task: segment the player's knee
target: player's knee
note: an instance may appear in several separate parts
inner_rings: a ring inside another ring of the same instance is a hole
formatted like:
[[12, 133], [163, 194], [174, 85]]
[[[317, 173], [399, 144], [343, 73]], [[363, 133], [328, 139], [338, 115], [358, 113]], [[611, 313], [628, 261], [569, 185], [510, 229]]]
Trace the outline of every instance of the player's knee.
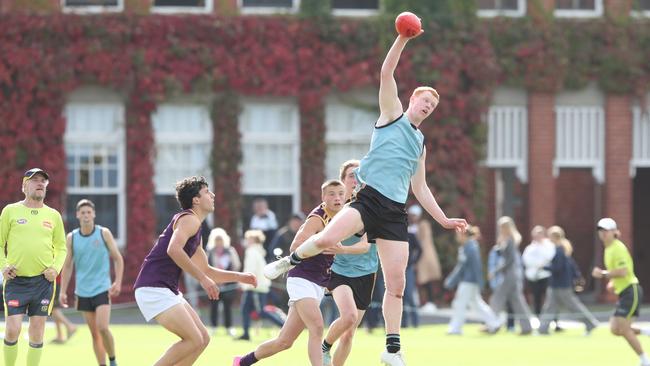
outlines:
[[356, 313], [349, 313], [347, 314], [341, 314], [340, 319], [340, 320], [345, 327], [345, 328], [349, 328], [353, 326], [357, 321], [358, 317]]
[[330, 236], [325, 236], [321, 235], [315, 240], [315, 244], [318, 248], [323, 249], [325, 249], [334, 246], [337, 242]]
[[623, 330], [622, 332], [621, 326], [620, 328], [617, 324], [613, 324], [610, 326], [610, 330], [613, 335], [619, 336], [623, 335]]
[[211, 339], [209, 335], [206, 333], [207, 334], [202, 334], [202, 349], [203, 349], [207, 348], [209, 344]]
[[98, 326], [98, 333], [102, 338], [106, 337], [110, 335], [110, 331], [108, 325], [101, 325], [103, 326]]
[[401, 276], [393, 276], [390, 281], [386, 281], [386, 290], [389, 295], [401, 298], [403, 295], [405, 288], [405, 279]]

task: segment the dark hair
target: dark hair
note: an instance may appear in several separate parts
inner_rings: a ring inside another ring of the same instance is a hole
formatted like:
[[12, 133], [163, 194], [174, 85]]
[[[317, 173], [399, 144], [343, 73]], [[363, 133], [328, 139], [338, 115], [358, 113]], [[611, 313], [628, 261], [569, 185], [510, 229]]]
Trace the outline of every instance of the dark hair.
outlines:
[[176, 198], [182, 209], [184, 210], [192, 208], [192, 201], [194, 197], [199, 197], [201, 188], [209, 186], [205, 178], [201, 176], [193, 176], [185, 178], [181, 181], [176, 184]]
[[93, 202], [91, 200], [87, 199], [81, 199], [76, 205], [76, 211], [79, 211], [82, 207], [87, 206], [95, 210], [95, 206]]

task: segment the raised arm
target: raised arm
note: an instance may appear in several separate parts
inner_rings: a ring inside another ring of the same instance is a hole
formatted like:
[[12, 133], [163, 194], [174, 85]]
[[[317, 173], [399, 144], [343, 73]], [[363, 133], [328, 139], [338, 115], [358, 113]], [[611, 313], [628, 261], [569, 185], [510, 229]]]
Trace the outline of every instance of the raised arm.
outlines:
[[122, 282], [124, 270], [124, 261], [122, 256], [118, 249], [113, 236], [111, 232], [108, 228], [102, 228], [102, 236], [106, 244], [109, 251], [109, 254], [113, 262], [115, 275], [115, 279], [111, 286], [109, 290], [109, 295], [112, 297], [118, 296], [121, 291]]
[[467, 227], [467, 223], [465, 219], [453, 218], [448, 218], [439, 206], [426, 182], [425, 169], [426, 149], [425, 147], [418, 163], [417, 171], [411, 179], [411, 184], [414, 195], [422, 207], [442, 226], [447, 229], [451, 229], [465, 231]]

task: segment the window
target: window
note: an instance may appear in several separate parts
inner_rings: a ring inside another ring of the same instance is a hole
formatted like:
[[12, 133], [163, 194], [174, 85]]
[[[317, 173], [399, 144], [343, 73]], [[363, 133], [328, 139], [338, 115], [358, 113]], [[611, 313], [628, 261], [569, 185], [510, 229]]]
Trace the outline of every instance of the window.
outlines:
[[632, 6], [632, 15], [635, 16], [639, 17], [643, 16], [647, 17], [650, 16], [650, 0], [635, 0]]
[[478, 15], [482, 17], [511, 16], [509, 17], [521, 17], [525, 15], [526, 11], [526, 0], [478, 0]]
[[490, 108], [484, 118], [487, 123], [487, 148], [485, 165], [490, 168], [496, 168], [497, 171], [512, 168], [520, 182], [527, 182], [528, 174], [528, 98], [525, 90], [513, 88], [500, 87], [495, 90]]
[[556, 5], [554, 13], [555, 17], [567, 17], [580, 18], [599, 17], [603, 15], [603, 0], [556, 0]]
[[151, 11], [155, 13], [164, 13], [168, 14], [177, 13], [212, 13], [213, 9], [213, 0], [154, 0]]
[[205, 176], [211, 186], [212, 180], [212, 173], [210, 165], [213, 139], [213, 129], [208, 108], [202, 105], [194, 104], [176, 104], [168, 103], [160, 105], [152, 116], [152, 121], [156, 146], [155, 173], [157, 232], [162, 232], [172, 216], [179, 210], [179, 206], [175, 199], [175, 183], [185, 177], [199, 175]]
[[335, 15], [346, 16], [363, 16], [376, 15], [379, 10], [379, 0], [331, 0], [332, 13]]
[[102, 102], [69, 102], [65, 109], [66, 124], [65, 141], [66, 160], [68, 173], [66, 211], [66, 220], [70, 229], [78, 226], [75, 209], [76, 203], [83, 198], [91, 199], [96, 205], [97, 223], [110, 229], [115, 237], [118, 245], [123, 246], [125, 242], [126, 231], [125, 184], [126, 164], [125, 160], [124, 109], [121, 103]]
[[300, 4], [299, 5], [300, 0], [238, 0], [241, 11], [245, 14], [261, 14], [284, 13], [294, 13], [298, 11]]
[[239, 125], [242, 138], [242, 146], [243, 158], [240, 170], [242, 174], [242, 190], [246, 200], [256, 197], [262, 197], [276, 196], [275, 200], [269, 199], [269, 206], [276, 214], [279, 221], [281, 217], [288, 217], [291, 212], [278, 212], [278, 206], [289, 207], [293, 212], [300, 209], [300, 167], [299, 159], [300, 135], [298, 109], [296, 104], [292, 102], [277, 102], [249, 100], [243, 103], [243, 110], [240, 116]]
[[326, 179], [339, 178], [339, 168], [342, 163], [351, 159], [356, 159], [360, 160], [365, 156], [368, 151], [374, 126], [379, 114], [378, 109], [375, 105], [361, 104], [355, 105], [345, 104], [339, 99], [330, 98], [327, 102], [325, 110], [326, 126], [326, 142], [327, 146], [325, 168]]
[[631, 165], [634, 174], [636, 169], [641, 167], [646, 168], [650, 167], [650, 105], [647, 110], [643, 111], [641, 107], [638, 105], [633, 107], [633, 153]]
[[604, 181], [604, 146], [605, 140], [604, 109], [599, 106], [556, 106], [556, 156], [554, 162], [554, 174], [557, 176], [559, 168], [583, 168], [588, 167], [593, 169], [593, 175], [600, 184]]
[[488, 127], [488, 148], [486, 166], [493, 168], [516, 168], [517, 177], [523, 182], [527, 182], [527, 154], [528, 148], [527, 144], [528, 140], [527, 123], [527, 108], [522, 106], [490, 106], [487, 117]]
[[62, 7], [64, 12], [85, 13], [114, 12], [118, 12], [124, 10], [124, 0], [62, 0]]

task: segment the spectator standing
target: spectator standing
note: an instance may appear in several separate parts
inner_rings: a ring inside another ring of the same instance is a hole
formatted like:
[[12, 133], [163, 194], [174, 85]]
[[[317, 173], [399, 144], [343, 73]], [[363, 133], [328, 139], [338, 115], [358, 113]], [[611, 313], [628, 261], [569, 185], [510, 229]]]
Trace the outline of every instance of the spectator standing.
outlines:
[[491, 308], [486, 304], [481, 295], [481, 290], [483, 287], [483, 273], [478, 239], [480, 235], [478, 228], [472, 226], [464, 233], [456, 232], [456, 240], [459, 245], [457, 262], [454, 268], [445, 281], [444, 285], [446, 289], [450, 289], [457, 288], [452, 305], [453, 314], [450, 320], [448, 334], [453, 335], [458, 335], [462, 334], [462, 327], [465, 321], [467, 309], [470, 308], [478, 312], [487, 327], [486, 331], [492, 334], [497, 332], [501, 324], [498, 318]]
[[415, 266], [416, 278], [418, 288], [421, 300], [424, 304], [421, 310], [430, 313], [435, 312], [436, 308], [435, 301], [440, 292], [440, 282], [442, 278], [442, 272], [440, 263], [436, 248], [434, 244], [432, 226], [430, 221], [422, 218], [422, 207], [415, 203], [408, 208], [409, 232], [415, 234], [420, 244], [421, 251], [421, 255]]
[[[231, 245], [231, 239], [224, 229], [220, 228], [216, 228], [211, 230], [208, 238], [206, 247], [209, 263], [216, 268], [228, 271], [233, 271], [238, 272], [241, 268], [241, 262], [238, 253]], [[229, 335], [234, 336], [234, 328], [232, 328], [232, 305], [237, 295], [237, 290], [238, 286], [236, 282], [228, 282], [219, 285], [220, 291], [220, 297], [216, 300], [211, 300], [210, 313], [210, 323], [212, 327], [212, 334], [216, 333], [219, 321], [219, 304], [221, 304], [224, 321], [224, 326]]]
[[549, 278], [552, 273], [545, 267], [548, 267], [555, 254], [555, 246], [546, 236], [546, 231], [544, 227], [538, 225], [533, 228], [531, 232], [532, 241], [524, 250], [522, 258], [525, 269], [525, 275], [531, 290], [533, 297], [533, 307], [535, 314], [539, 316], [541, 314], [544, 296], [548, 287]]
[[553, 226], [548, 229], [548, 234], [556, 248], [555, 253], [550, 265], [547, 267], [552, 273], [541, 319], [539, 330], [539, 334], [548, 334], [549, 324], [558, 312], [560, 307], [564, 307], [572, 313], [581, 314], [580, 318], [585, 323], [586, 329], [586, 334], [590, 334], [593, 329], [597, 326], [598, 322], [577, 297], [574, 292], [574, 281], [581, 276], [575, 262], [571, 256], [573, 250], [570, 242], [566, 239], [564, 231], [560, 226]]
[[519, 250], [519, 246], [522, 238], [514, 222], [510, 217], [505, 216], [498, 219], [498, 227], [499, 233], [497, 242], [503, 257], [503, 261], [502, 265], [497, 267], [495, 271], [503, 274], [503, 281], [495, 290], [490, 299], [490, 305], [494, 312], [498, 314], [506, 309], [506, 304], [510, 303], [516, 316], [519, 320], [521, 328], [521, 335], [528, 335], [532, 333], [532, 327], [530, 321], [531, 313], [523, 295], [523, 270], [521, 256]]

